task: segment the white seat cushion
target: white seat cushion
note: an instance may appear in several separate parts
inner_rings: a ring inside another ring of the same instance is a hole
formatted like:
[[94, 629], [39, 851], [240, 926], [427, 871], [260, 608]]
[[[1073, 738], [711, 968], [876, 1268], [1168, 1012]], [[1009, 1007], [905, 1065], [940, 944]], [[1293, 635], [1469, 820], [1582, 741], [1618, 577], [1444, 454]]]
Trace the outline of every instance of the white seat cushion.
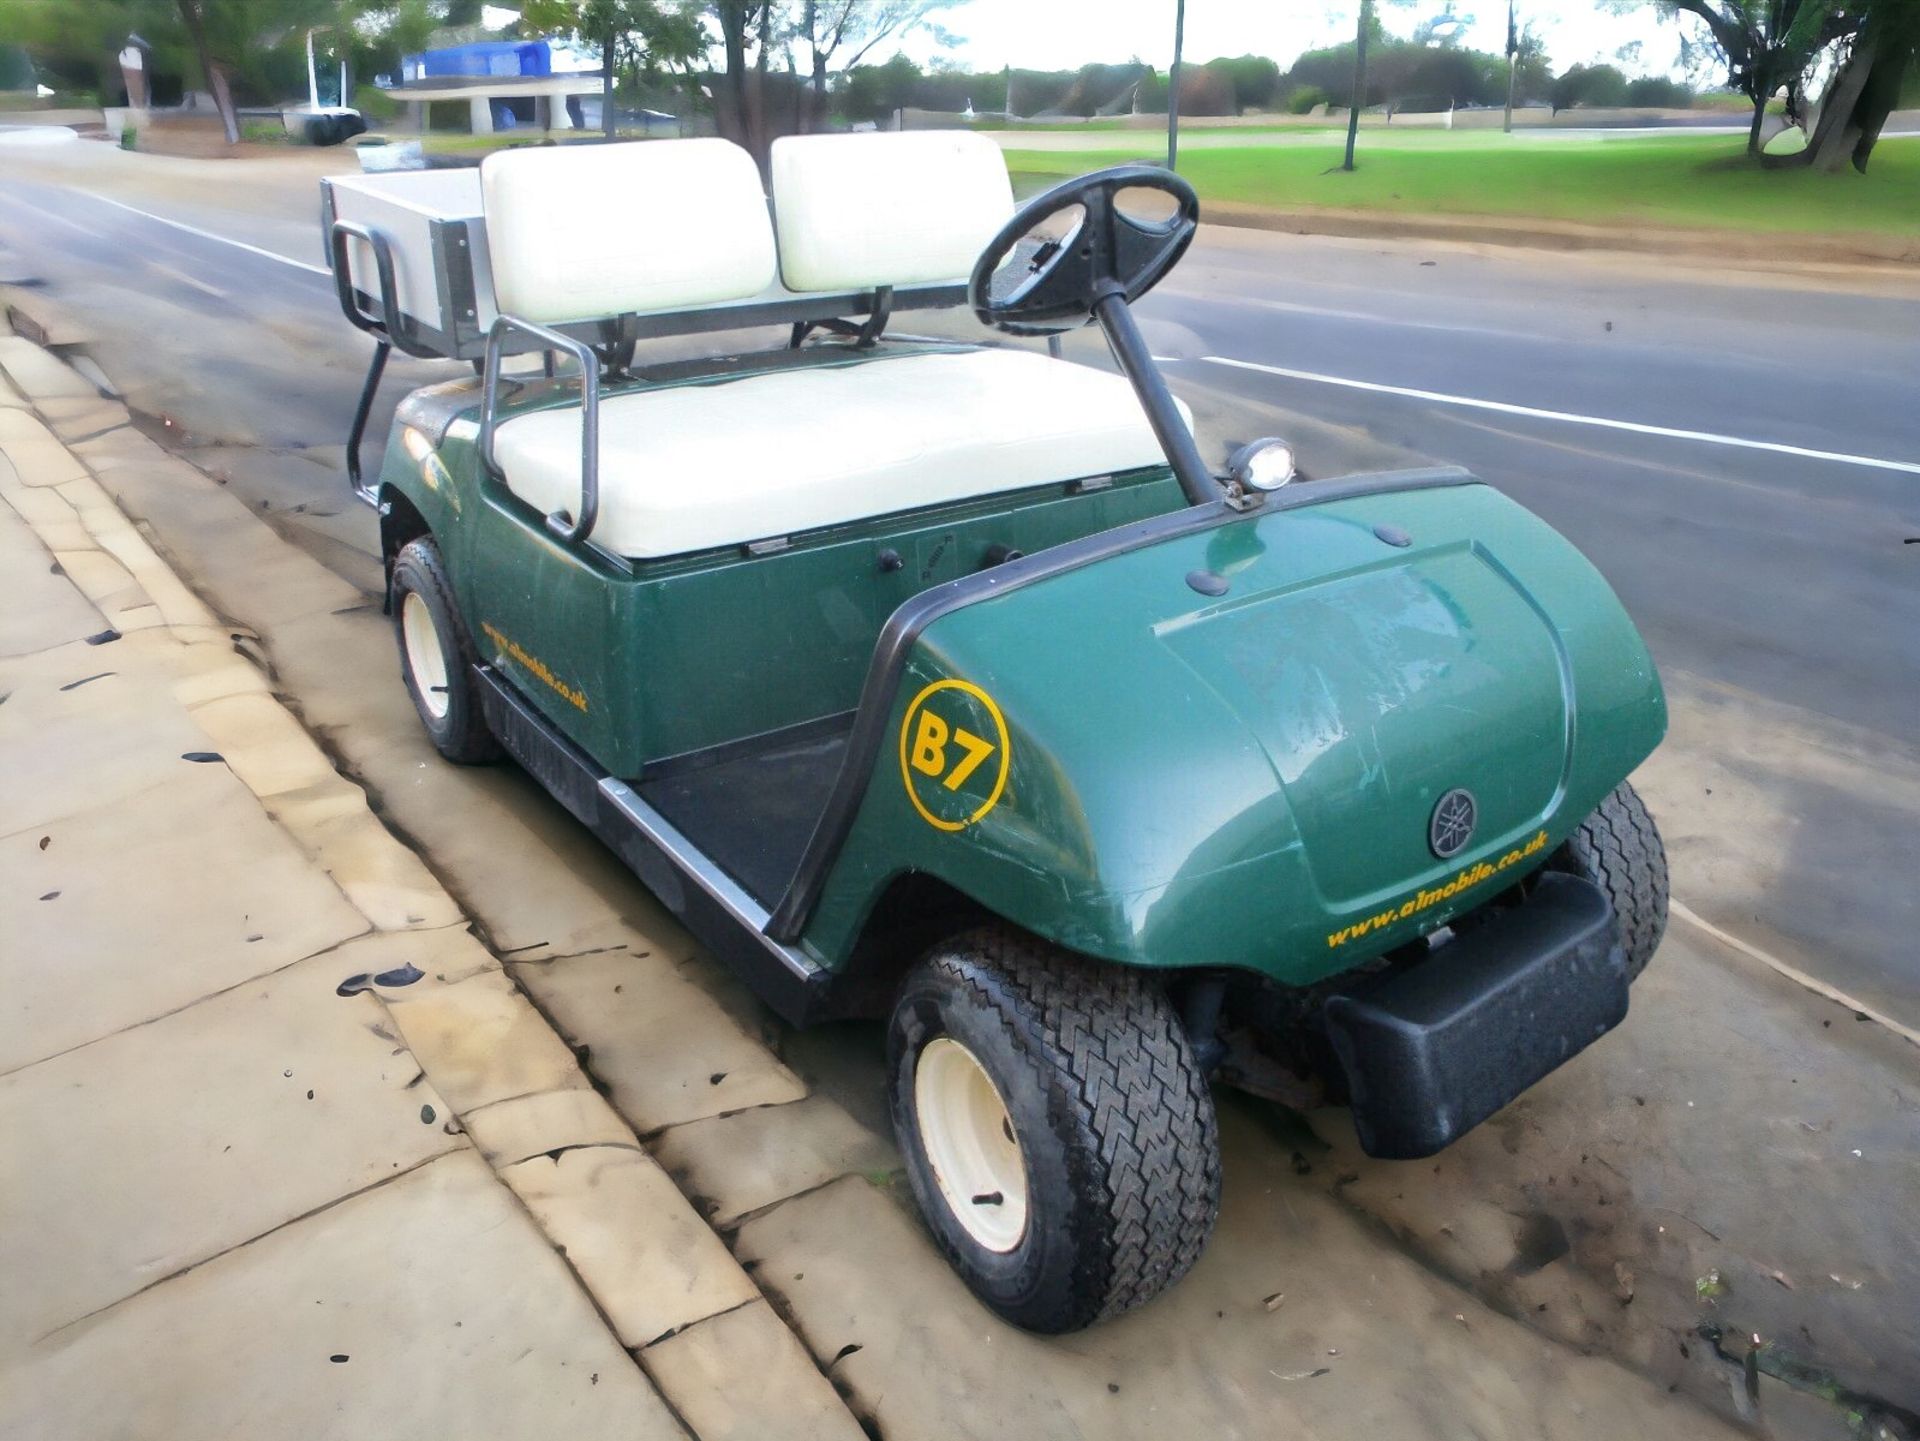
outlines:
[[967, 279], [985, 246], [1014, 213], [1012, 192], [1002, 147], [987, 137], [961, 130], [782, 137], [771, 146], [771, 176], [781, 269], [786, 286], [797, 291], [896, 286]]
[[[637, 559], [684, 554], [1010, 490], [1164, 463], [1164, 456], [1127, 381], [1115, 375], [1021, 350], [987, 349], [886, 357], [604, 397], [600, 417], [600, 511], [592, 540], [612, 552]], [[580, 410], [572, 406], [509, 418], [497, 430], [495, 453], [510, 490], [542, 512], [577, 512], [580, 493]]]
[[775, 278], [775, 242], [758, 171], [746, 150], [724, 139], [699, 138], [531, 148], [491, 153], [479, 166], [495, 300], [500, 313], [549, 324], [661, 309], [681, 309], [742, 299], [767, 289]]

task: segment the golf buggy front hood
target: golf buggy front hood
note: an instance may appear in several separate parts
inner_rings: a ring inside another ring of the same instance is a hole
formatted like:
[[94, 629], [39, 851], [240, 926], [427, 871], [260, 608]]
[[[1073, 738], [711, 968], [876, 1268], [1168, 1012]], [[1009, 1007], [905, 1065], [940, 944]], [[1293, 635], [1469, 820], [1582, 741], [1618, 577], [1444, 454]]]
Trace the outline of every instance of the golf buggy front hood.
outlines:
[[[888, 843], [897, 862], [936, 875], [1009, 920], [1089, 954], [1146, 966], [1248, 966], [1297, 985], [1344, 969], [1440, 925], [1526, 875], [1656, 746], [1665, 729], [1664, 702], [1648, 652], [1606, 582], [1567, 542], [1531, 514], [1483, 484], [1442, 487], [1291, 497], [1292, 504], [1133, 547], [940, 617], [923, 632], [902, 678], [900, 767], [891, 793], [916, 802]], [[941, 728], [1005, 736], [1008, 766], [990, 805], [983, 786], [1000, 779], [993, 756], [952, 793], [913, 770], [917, 694], [951, 711]], [[992, 702], [950, 699], [961, 682]]]
[[[1159, 638], [1229, 710], [1271, 768], [1315, 896], [1330, 908], [1383, 904], [1477, 838], [1520, 839], [1553, 816], [1570, 761], [1573, 699], [1565, 653], [1551, 625], [1510, 573], [1469, 542], [1385, 552], [1371, 565], [1300, 584], [1264, 589], [1161, 625]], [[1445, 815], [1437, 814], [1441, 797], [1453, 797]]]

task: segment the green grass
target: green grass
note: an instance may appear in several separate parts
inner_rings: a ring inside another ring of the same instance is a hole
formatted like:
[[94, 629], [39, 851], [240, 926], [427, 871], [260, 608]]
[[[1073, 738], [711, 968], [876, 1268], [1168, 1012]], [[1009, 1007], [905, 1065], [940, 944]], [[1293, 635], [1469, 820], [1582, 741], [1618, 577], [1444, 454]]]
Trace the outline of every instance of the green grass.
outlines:
[[[1149, 124], [1119, 118], [1057, 119], [1006, 118], [995, 112], [978, 113], [968, 126], [975, 130], [1016, 131], [1055, 134], [1134, 132], [1142, 135], [1165, 134], [1166, 115], [1153, 116]], [[1204, 131], [1240, 134], [1285, 133], [1343, 128], [1345, 123], [1274, 114], [1270, 123], [1244, 123], [1219, 117], [1181, 117], [1181, 133]]]
[[[1538, 217], [1601, 224], [1644, 224], [1797, 232], [1920, 231], [1920, 137], [1884, 139], [1874, 152], [1869, 175], [1763, 170], [1745, 161], [1740, 137], [1694, 136], [1594, 140], [1436, 132], [1383, 138], [1362, 133], [1355, 173], [1340, 172], [1341, 146], [1335, 142], [1182, 151], [1180, 169], [1207, 201], [1276, 208], [1320, 207], [1398, 212]], [[1120, 162], [1116, 151], [1051, 152], [1008, 149], [1007, 161], [1015, 174], [1044, 182]]]

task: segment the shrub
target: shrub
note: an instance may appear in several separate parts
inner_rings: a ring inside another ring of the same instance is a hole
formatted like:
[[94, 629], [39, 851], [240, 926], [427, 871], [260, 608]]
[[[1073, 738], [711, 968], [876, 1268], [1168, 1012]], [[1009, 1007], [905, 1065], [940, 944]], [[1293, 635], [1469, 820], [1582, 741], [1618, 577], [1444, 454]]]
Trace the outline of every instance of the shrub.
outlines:
[[1693, 102], [1693, 92], [1686, 84], [1665, 77], [1644, 77], [1628, 82], [1625, 92], [1626, 106], [1640, 108], [1689, 108]]
[[396, 101], [385, 91], [368, 84], [355, 85], [352, 103], [369, 121], [384, 124], [391, 124], [398, 114], [400, 102]]
[[1331, 103], [1331, 98], [1325, 90], [1315, 85], [1303, 85], [1293, 90], [1286, 99], [1286, 108], [1289, 114], [1302, 115], [1310, 113], [1317, 106]]

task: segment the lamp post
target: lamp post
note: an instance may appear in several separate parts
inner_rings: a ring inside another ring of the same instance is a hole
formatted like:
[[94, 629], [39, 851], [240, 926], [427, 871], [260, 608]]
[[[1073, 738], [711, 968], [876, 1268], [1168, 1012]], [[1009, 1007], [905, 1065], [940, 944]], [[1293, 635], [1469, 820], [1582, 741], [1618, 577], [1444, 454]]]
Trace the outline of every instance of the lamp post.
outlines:
[[1364, 102], [1367, 42], [1372, 9], [1372, 0], [1361, 0], [1356, 40], [1356, 51], [1343, 170], [1354, 171], [1354, 160], [1360, 111]]
[[1511, 134], [1517, 72], [1518, 43], [1515, 16], [1515, 0], [1509, 0], [1509, 19], [1506, 51], [1509, 67], [1509, 77], [1502, 132]]
[[1185, 0], [1176, 0], [1176, 20], [1173, 57], [1170, 71], [1168, 125], [1167, 166], [1169, 170], [1177, 170], [1177, 146], [1179, 103], [1179, 86], [1182, 58]]

